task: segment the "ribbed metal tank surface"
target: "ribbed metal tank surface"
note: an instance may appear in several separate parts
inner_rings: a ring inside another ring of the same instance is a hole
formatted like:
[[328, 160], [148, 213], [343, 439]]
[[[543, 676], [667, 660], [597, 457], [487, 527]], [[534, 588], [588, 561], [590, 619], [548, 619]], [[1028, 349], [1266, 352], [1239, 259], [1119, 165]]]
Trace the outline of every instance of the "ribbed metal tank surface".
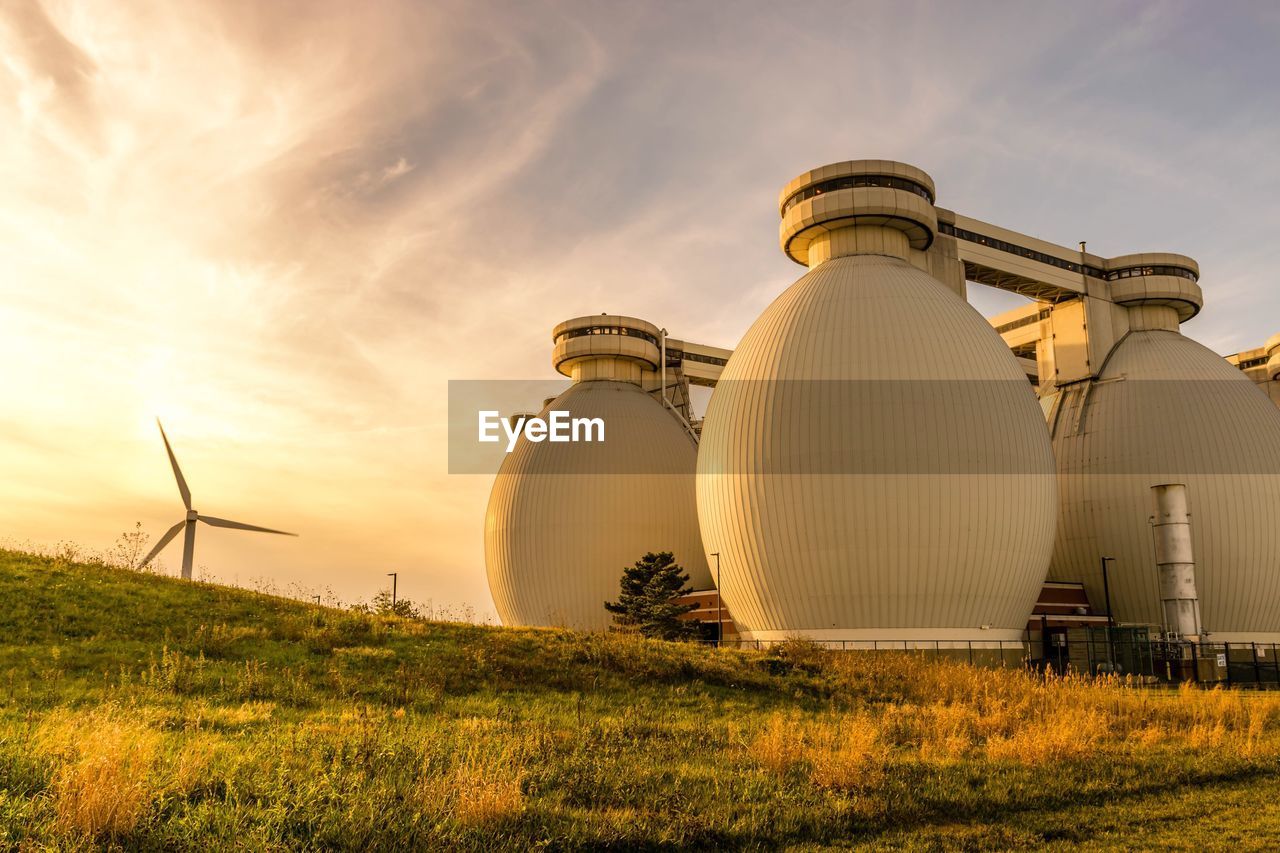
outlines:
[[1096, 384], [1062, 392], [1052, 426], [1060, 474], [1062, 514], [1050, 578], [1085, 582], [1092, 602], [1101, 609], [1103, 598], [1100, 557], [1116, 558], [1108, 571], [1113, 609], [1117, 620], [1160, 624], [1161, 610], [1154, 551], [1150, 487], [1163, 483], [1186, 483], [1192, 521], [1196, 584], [1200, 595], [1202, 623], [1212, 640], [1280, 639], [1280, 432], [1280, 412], [1242, 372], [1205, 347], [1173, 330], [1132, 331], [1113, 350]]
[[611, 623], [603, 602], [617, 599], [622, 571], [649, 551], [671, 551], [690, 575], [694, 588], [709, 589], [711, 580], [698, 535], [694, 495], [695, 443], [675, 418], [637, 385], [612, 380], [575, 383], [545, 409], [566, 410], [575, 417], [602, 418], [606, 424], [604, 443], [534, 443], [522, 438], [500, 468], [492, 490], [485, 523], [485, 556], [491, 593], [503, 624], [603, 629]]
[[1050, 564], [1057, 511], [1054, 463], [1043, 415], [1010, 351], [978, 312], [930, 276], [899, 259], [880, 254], [837, 258], [818, 265], [784, 292], [751, 327], [730, 359], [708, 407], [698, 458], [698, 513], [705, 549], [722, 552], [722, 594], [740, 629], [765, 640], [799, 633], [817, 638], [1014, 639], [1021, 636]]

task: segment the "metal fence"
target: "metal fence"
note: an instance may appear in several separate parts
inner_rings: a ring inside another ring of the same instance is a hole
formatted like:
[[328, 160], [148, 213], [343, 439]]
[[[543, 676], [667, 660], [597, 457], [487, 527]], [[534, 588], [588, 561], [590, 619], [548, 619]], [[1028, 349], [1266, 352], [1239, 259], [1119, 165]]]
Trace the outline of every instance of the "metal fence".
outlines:
[[[947, 660], [994, 668], [1026, 668], [1064, 673], [1070, 671], [1092, 675], [1110, 674], [1134, 676], [1154, 681], [1173, 683], [1185, 681], [1258, 688], [1280, 688], [1280, 643], [1172, 642], [1164, 640], [1145, 625], [1069, 629], [1033, 635], [1022, 641], [848, 640], [812, 641], [819, 647], [842, 652], [908, 652], [930, 660]], [[737, 640], [708, 640], [708, 644], [726, 648], [766, 650], [787, 641]]]
[[1166, 644], [1168, 648], [1162, 648], [1157, 644], [1156, 675], [1164, 680], [1187, 680], [1214, 681], [1233, 686], [1272, 688], [1280, 687], [1280, 646], [1274, 643], [1219, 643], [1205, 642], [1196, 644]]
[[1231, 643], [1167, 641], [1143, 627], [1081, 628], [1067, 633], [1068, 663], [1076, 670], [1088, 673], [1110, 673], [1145, 676], [1168, 682], [1193, 681], [1237, 686], [1271, 688], [1280, 686], [1280, 645], [1273, 643]]
[[[817, 640], [812, 644], [829, 650], [849, 652], [905, 651], [917, 654], [927, 659], [948, 660], [990, 667], [1025, 667], [1028, 656], [1028, 645], [1022, 641], [950, 641], [916, 640]], [[713, 640], [709, 644], [727, 648], [764, 650], [784, 644], [785, 640], [756, 640], [736, 639], [717, 642]]]

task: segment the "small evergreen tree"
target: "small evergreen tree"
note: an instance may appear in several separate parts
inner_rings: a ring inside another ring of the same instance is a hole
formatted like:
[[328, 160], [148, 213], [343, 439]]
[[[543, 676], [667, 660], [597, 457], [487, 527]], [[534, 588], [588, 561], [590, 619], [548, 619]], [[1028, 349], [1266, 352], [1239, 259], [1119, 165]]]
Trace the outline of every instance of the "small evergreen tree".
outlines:
[[416, 605], [410, 600], [405, 598], [397, 598], [393, 604], [390, 591], [383, 590], [376, 594], [369, 609], [375, 613], [382, 615], [391, 615], [409, 619], [417, 619], [422, 617]]
[[614, 615], [614, 621], [618, 629], [639, 631], [643, 636], [668, 640], [688, 639], [697, 633], [697, 623], [678, 618], [695, 609], [696, 605], [680, 604], [674, 600], [689, 591], [686, 587], [690, 577], [675, 560], [671, 552], [648, 553], [623, 572], [618, 602], [605, 602], [605, 608]]

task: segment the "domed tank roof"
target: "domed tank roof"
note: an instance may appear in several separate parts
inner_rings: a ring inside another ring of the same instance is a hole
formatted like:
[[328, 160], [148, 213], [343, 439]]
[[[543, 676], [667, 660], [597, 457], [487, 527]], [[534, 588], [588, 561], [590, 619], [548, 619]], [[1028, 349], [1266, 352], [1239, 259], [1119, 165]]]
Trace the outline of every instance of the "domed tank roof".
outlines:
[[723, 596], [738, 625], [754, 638], [779, 639], [798, 633], [821, 639], [1007, 640], [1020, 638], [1046, 575], [1057, 517], [1054, 465], [1042, 412], [1011, 352], [981, 315], [936, 280], [898, 257], [859, 253], [823, 261], [784, 292], [751, 327], [731, 357], [710, 401], [698, 453], [698, 512], [706, 550], [722, 552]]
[[490, 496], [485, 523], [485, 556], [491, 592], [503, 624], [603, 629], [611, 623], [603, 602], [617, 599], [622, 571], [649, 551], [672, 551], [698, 590], [712, 586], [698, 534], [694, 490], [696, 448], [691, 437], [663, 405], [634, 383], [598, 380], [576, 383], [542, 410], [569, 410], [573, 417], [602, 418], [605, 424], [605, 442], [533, 443], [523, 437], [501, 466]]
[[1198, 590], [1204, 627], [1214, 639], [1280, 639], [1280, 528], [1274, 517], [1280, 502], [1280, 413], [1241, 371], [1205, 347], [1173, 330], [1153, 329], [1131, 332], [1114, 347], [1096, 383], [1061, 393], [1051, 412], [1054, 448], [1059, 465], [1062, 513], [1050, 579], [1085, 581], [1091, 600], [1101, 609], [1103, 598], [1100, 557], [1115, 557], [1108, 573], [1116, 620], [1159, 624], [1161, 614], [1151, 531], [1151, 486], [1174, 482], [1187, 484]]

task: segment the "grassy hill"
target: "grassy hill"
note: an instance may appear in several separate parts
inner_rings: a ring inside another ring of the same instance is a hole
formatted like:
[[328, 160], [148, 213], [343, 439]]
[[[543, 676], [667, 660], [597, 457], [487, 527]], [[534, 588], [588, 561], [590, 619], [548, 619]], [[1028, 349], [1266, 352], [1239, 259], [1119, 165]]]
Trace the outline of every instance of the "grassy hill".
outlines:
[[204, 849], [235, 846], [251, 849], [739, 848], [1030, 849], [1081, 844], [1096, 848], [1273, 849], [1280, 841], [1280, 696], [1222, 691], [1161, 691], [924, 662], [908, 655], [823, 653], [800, 643], [766, 653], [722, 651], [632, 638], [425, 622], [350, 613], [242, 591], [0, 550], [0, 846]]

